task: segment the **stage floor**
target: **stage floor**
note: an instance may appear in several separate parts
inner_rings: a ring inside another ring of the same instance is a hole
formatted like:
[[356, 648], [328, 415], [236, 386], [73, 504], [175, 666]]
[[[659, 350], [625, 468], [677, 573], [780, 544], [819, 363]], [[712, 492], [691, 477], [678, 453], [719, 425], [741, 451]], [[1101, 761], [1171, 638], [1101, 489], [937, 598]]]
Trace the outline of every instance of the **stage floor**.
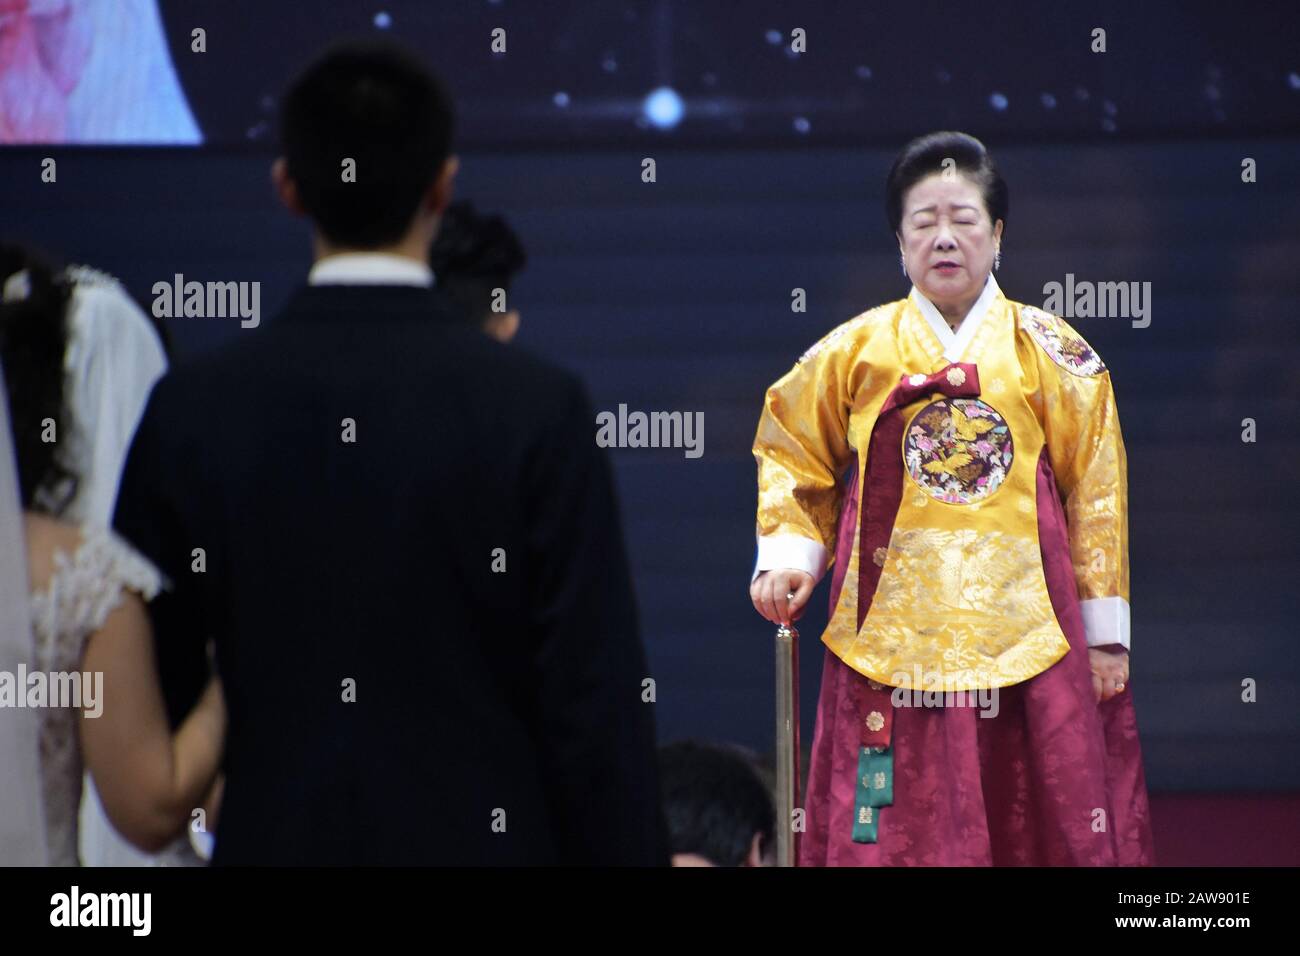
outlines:
[[1300, 793], [1285, 793], [1199, 794], [1149, 794], [1158, 866], [1300, 866]]

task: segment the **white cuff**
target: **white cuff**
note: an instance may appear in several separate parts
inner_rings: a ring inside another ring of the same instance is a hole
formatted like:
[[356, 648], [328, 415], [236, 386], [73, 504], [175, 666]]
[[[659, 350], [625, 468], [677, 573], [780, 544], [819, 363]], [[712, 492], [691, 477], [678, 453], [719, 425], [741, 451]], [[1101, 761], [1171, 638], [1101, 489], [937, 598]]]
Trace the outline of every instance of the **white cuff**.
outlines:
[[1127, 651], [1130, 647], [1130, 605], [1123, 597], [1110, 597], [1087, 599], [1080, 602], [1087, 643], [1089, 647], [1117, 644], [1121, 644]]
[[820, 542], [800, 536], [786, 534], [758, 538], [757, 560], [751, 579], [751, 584], [761, 572], [778, 568], [789, 568], [803, 571], [813, 576], [815, 583], [819, 582], [828, 565], [828, 551]]

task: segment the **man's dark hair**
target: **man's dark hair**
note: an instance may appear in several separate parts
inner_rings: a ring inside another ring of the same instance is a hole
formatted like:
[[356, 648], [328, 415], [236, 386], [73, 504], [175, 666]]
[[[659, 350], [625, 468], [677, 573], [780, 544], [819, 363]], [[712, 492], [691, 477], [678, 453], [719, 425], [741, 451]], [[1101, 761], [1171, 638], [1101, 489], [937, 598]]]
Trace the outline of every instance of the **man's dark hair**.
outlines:
[[921, 136], [906, 144], [895, 160], [887, 177], [885, 211], [891, 230], [900, 233], [904, 199], [911, 187], [924, 178], [945, 171], [945, 159], [951, 159], [953, 168], [978, 186], [992, 224], [1003, 219], [1005, 229], [1009, 206], [1008, 189], [983, 143], [969, 134], [953, 131], [940, 131]]
[[470, 201], [462, 200], [449, 205], [444, 214], [437, 237], [431, 247], [429, 261], [435, 276], [435, 292], [445, 300], [451, 312], [470, 324], [480, 325], [490, 315], [494, 290], [501, 287], [508, 293], [513, 276], [524, 268], [526, 256], [519, 238], [500, 215], [487, 216], [477, 213]]
[[660, 748], [659, 764], [665, 816], [668, 824], [674, 854], [696, 854], [719, 866], [738, 866], [745, 861], [755, 834], [760, 834], [760, 852], [765, 852], [774, 836], [775, 811], [772, 797], [757, 771], [754, 760], [739, 748], [688, 741], [682, 741]]
[[[433, 74], [412, 55], [393, 44], [369, 41], [347, 43], [334, 48], [309, 65], [287, 90], [280, 114], [280, 138], [288, 173], [296, 183], [302, 206], [331, 243], [358, 248], [372, 248], [398, 241], [410, 226], [421, 198], [435, 179], [451, 150], [453, 115], [452, 103]], [[355, 160], [355, 182], [343, 182], [344, 159]]]

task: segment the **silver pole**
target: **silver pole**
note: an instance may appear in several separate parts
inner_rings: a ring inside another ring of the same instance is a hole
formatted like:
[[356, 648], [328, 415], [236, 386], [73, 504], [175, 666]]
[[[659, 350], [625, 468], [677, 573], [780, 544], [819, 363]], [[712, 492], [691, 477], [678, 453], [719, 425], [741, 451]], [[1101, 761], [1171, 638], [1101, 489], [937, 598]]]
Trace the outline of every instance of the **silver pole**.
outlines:
[[798, 836], [793, 827], [793, 817], [799, 798], [799, 769], [800, 747], [799, 722], [798, 631], [792, 626], [780, 625], [776, 633], [775, 649], [776, 693], [776, 729], [775, 752], [776, 794], [776, 866], [787, 867], [797, 866]]

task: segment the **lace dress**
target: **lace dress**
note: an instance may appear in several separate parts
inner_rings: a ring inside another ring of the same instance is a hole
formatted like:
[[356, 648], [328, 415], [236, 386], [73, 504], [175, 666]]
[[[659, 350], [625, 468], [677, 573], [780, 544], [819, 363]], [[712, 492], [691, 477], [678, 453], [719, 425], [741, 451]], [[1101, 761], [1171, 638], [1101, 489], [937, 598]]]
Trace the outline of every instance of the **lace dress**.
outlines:
[[[156, 595], [162, 582], [157, 568], [108, 529], [89, 526], [82, 528], [83, 540], [71, 557], [61, 550], [54, 553], [54, 568], [46, 588], [33, 593], [31, 599], [37, 668], [46, 674], [79, 672], [86, 640], [121, 602], [125, 590], [136, 590], [148, 601]], [[78, 732], [79, 708], [66, 706], [42, 707], [40, 755], [50, 865], [78, 866], [78, 818], [82, 789], [83, 769]], [[183, 835], [158, 856], [161, 865], [195, 865], [201, 862]], [[102, 681], [95, 690], [102, 695]]]

